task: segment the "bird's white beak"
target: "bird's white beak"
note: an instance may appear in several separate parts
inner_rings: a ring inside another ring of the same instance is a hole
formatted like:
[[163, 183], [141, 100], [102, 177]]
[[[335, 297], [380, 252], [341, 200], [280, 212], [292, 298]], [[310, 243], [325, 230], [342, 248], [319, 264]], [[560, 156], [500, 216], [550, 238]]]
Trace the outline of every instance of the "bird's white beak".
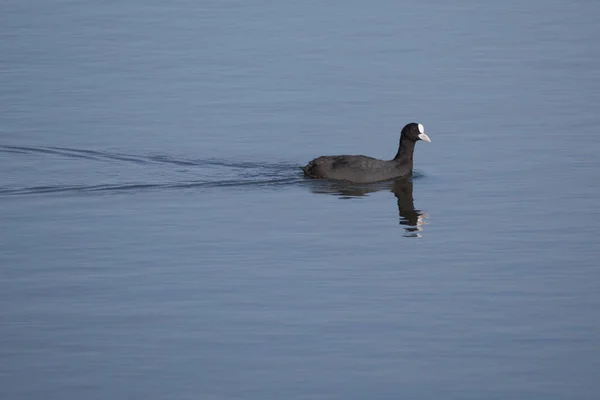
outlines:
[[428, 135], [424, 133], [420, 133], [418, 136], [418, 138], [427, 142], [430, 142], [431, 144], [431, 140]]

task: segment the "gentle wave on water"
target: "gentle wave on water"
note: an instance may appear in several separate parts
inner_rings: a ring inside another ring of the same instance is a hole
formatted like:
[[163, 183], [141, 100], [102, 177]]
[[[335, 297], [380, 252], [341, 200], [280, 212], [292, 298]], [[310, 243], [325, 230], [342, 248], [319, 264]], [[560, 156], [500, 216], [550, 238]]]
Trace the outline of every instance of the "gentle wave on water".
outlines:
[[259, 186], [282, 185], [297, 183], [301, 179], [292, 178], [270, 179], [248, 181], [244, 180], [218, 181], [214, 182], [206, 181], [157, 184], [145, 183], [115, 184], [93, 185], [68, 185], [38, 186], [15, 188], [0, 187], [0, 195], [29, 195], [50, 193], [71, 192], [106, 192], [113, 191], [117, 192], [130, 191], [136, 191], [148, 189], [183, 189], [190, 188], [223, 187], [246, 186], [254, 185]]
[[[142, 190], [206, 188], [218, 187], [255, 186], [278, 186], [294, 184], [304, 181], [301, 173], [297, 165], [288, 163], [268, 163], [246, 162], [212, 159], [192, 159], [178, 158], [167, 155], [140, 155], [82, 149], [55, 147], [29, 146], [16, 146], [0, 145], [0, 153], [9, 153], [13, 155], [43, 155], [67, 158], [72, 158], [88, 161], [110, 162], [114, 168], [115, 162], [124, 164], [116, 166], [123, 170], [127, 170], [127, 163], [134, 163], [140, 165], [162, 165], [176, 167], [188, 167], [186, 179], [155, 182], [148, 180], [132, 180], [124, 182], [106, 183], [91, 182], [87, 183], [64, 183], [56, 184], [0, 186], [0, 196], [33, 195], [70, 192], [79, 193], [136, 192]], [[190, 174], [194, 174], [194, 179], [189, 179]], [[219, 173], [214, 173], [217, 168]]]
[[139, 164], [168, 164], [178, 166], [193, 166], [197, 167], [218, 166], [233, 168], [241, 168], [245, 169], [252, 168], [275, 168], [296, 167], [296, 165], [280, 163], [268, 164], [253, 162], [236, 162], [214, 159], [192, 159], [176, 158], [165, 155], [139, 155], [122, 153], [58, 147], [46, 146], [22, 146], [0, 145], [0, 152], [20, 154], [45, 154], [73, 158], [101, 161], [115, 161], [129, 162]]

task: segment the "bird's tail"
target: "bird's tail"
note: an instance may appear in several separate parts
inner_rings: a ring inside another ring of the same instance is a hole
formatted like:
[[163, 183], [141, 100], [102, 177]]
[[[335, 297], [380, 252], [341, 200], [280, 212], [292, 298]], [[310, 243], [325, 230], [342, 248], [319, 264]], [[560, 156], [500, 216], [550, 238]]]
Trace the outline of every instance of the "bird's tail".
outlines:
[[309, 167], [308, 165], [306, 166], [298, 166], [298, 168], [302, 170], [304, 175], [307, 176], [309, 176]]

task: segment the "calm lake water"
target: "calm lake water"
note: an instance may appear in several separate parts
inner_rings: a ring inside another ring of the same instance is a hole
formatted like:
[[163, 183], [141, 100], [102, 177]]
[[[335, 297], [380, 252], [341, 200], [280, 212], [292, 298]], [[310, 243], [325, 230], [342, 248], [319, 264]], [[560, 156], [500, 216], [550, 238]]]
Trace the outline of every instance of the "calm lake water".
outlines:
[[[363, 2], [181, 1], [167, 2], [134, 0], [93, 2], [4, 0], [0, 5], [0, 369], [0, 399], [596, 399], [600, 390], [600, 55], [599, 2], [558, 0], [522, 2]], [[417, 143], [413, 181], [357, 186], [304, 180], [297, 166], [323, 154], [363, 154], [390, 159], [396, 152], [400, 128], [409, 121], [422, 122], [433, 143]]]

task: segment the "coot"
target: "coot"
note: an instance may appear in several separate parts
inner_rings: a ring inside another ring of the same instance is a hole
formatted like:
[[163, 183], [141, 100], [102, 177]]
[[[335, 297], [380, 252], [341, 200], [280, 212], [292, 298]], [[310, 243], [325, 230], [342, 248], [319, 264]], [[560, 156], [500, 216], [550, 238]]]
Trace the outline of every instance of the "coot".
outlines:
[[411, 175], [413, 168], [413, 155], [415, 143], [419, 140], [431, 142], [429, 136], [425, 133], [423, 125], [419, 123], [410, 123], [405, 125], [401, 132], [399, 148], [395, 157], [391, 160], [382, 160], [370, 157], [359, 155], [322, 156], [311, 161], [302, 169], [306, 177], [317, 179], [328, 179], [346, 181], [357, 183], [369, 183], [388, 180]]

